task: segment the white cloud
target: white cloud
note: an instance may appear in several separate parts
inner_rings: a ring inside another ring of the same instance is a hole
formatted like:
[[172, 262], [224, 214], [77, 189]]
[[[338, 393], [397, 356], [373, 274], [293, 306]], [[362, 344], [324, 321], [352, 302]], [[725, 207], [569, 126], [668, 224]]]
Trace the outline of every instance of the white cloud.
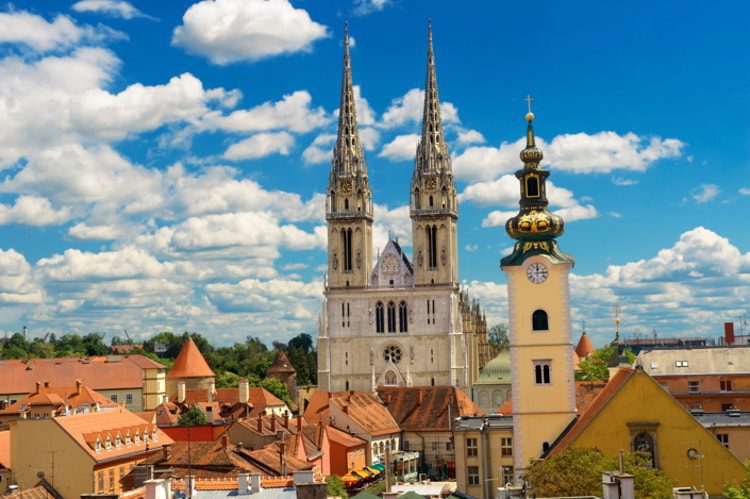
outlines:
[[332, 149], [331, 145], [336, 141], [336, 134], [319, 134], [313, 141], [303, 152], [303, 159], [306, 164], [319, 164], [327, 161], [331, 161], [332, 155]]
[[714, 184], [701, 184], [700, 186], [692, 191], [691, 194], [692, 199], [697, 203], [705, 203], [712, 200], [718, 196], [720, 192], [720, 190], [718, 186]]
[[366, 15], [372, 13], [382, 11], [387, 5], [391, 4], [391, 0], [354, 0], [354, 15]]
[[471, 130], [464, 130], [459, 132], [458, 137], [458, 142], [463, 145], [475, 143], [485, 143], [486, 141], [485, 137], [478, 131], [473, 129]]
[[231, 313], [254, 312], [256, 313], [270, 312], [279, 319], [285, 319], [289, 318], [310, 320], [317, 316], [322, 290], [322, 282], [303, 283], [299, 281], [280, 279], [275, 279], [264, 281], [256, 279], [247, 279], [235, 284], [210, 284], [206, 286], [207, 296], [221, 313]]
[[621, 186], [631, 186], [639, 184], [639, 180], [625, 178], [623, 177], [613, 176], [612, 178], [612, 182], [614, 185]]
[[373, 128], [360, 128], [360, 138], [362, 142], [363, 146], [366, 150], [372, 150], [376, 148], [379, 142], [380, 138], [380, 133], [377, 129]]
[[353, 89], [354, 93], [357, 116], [357, 120], [359, 125], [367, 126], [375, 124], [376, 118], [375, 113], [365, 98], [361, 96], [361, 87], [358, 85], [354, 85]]
[[0, 204], [0, 225], [7, 224], [18, 224], [39, 226], [58, 225], [66, 222], [71, 216], [69, 209], [65, 208], [59, 210], [55, 210], [48, 199], [34, 196], [20, 195], [12, 206]]
[[309, 51], [313, 42], [328, 35], [327, 28], [311, 19], [307, 11], [292, 6], [288, 0], [204, 0], [189, 7], [183, 17], [183, 24], [175, 28], [172, 40], [173, 45], [179, 46], [192, 53], [206, 57], [214, 63], [221, 65], [239, 61], [254, 61], [277, 55], [302, 51]]
[[750, 196], [750, 188], [740, 188], [738, 192], [739, 192], [740, 195], [746, 196]]
[[471, 252], [473, 252], [477, 250], [478, 249], [478, 245], [474, 244], [468, 244], [465, 246], [465, 250]]
[[22, 254], [12, 249], [6, 250], [0, 249], [0, 303], [18, 304], [29, 303], [36, 303], [42, 301], [44, 297], [43, 291], [34, 280], [32, 268]]
[[17, 12], [10, 12], [0, 13], [0, 43], [12, 43], [25, 45], [37, 51], [48, 51], [56, 49], [69, 47], [77, 43], [92, 31], [80, 28], [68, 16], [58, 15], [51, 23], [42, 17], [25, 11]]
[[111, 225], [89, 225], [83, 222], [81, 222], [69, 228], [68, 233], [69, 236], [75, 239], [82, 240], [114, 240], [118, 238], [122, 235], [122, 231], [120, 227]]
[[413, 159], [416, 153], [416, 148], [420, 138], [420, 136], [416, 134], [408, 134], [404, 135], [398, 135], [389, 143], [384, 145], [378, 156], [386, 158], [393, 161], [399, 161]]
[[285, 129], [293, 132], [304, 133], [328, 124], [331, 120], [322, 107], [311, 108], [312, 96], [306, 90], [300, 90], [283, 96], [282, 100], [275, 102], [265, 102], [250, 109], [234, 111], [228, 115], [223, 115], [217, 112], [207, 114], [202, 122], [202, 127], [208, 129], [219, 129], [234, 132], [252, 132]]
[[130, 246], [118, 251], [110, 251], [98, 253], [84, 252], [77, 249], [68, 249], [63, 254], [41, 259], [37, 262], [37, 266], [46, 278], [56, 281], [77, 281], [95, 279], [121, 279], [139, 277], [151, 277], [158, 276], [164, 272], [165, 268], [163, 264], [142, 250]]
[[[680, 157], [685, 144], [678, 139], [642, 138], [631, 132], [623, 135], [608, 131], [591, 134], [580, 133], [557, 135], [549, 144], [537, 136], [537, 146], [543, 149], [545, 158], [542, 164], [558, 170], [576, 173], [609, 173], [615, 170], [645, 171], [652, 163], [660, 159]], [[520, 139], [512, 143], [504, 142], [498, 147], [469, 147], [454, 158], [453, 163], [456, 176], [465, 180], [486, 180], [519, 169], [522, 165], [518, 155], [525, 146], [525, 139]]]
[[391, 209], [384, 205], [375, 204], [374, 209], [373, 240], [373, 257], [375, 258], [378, 250], [382, 251], [385, 247], [388, 241], [389, 233], [398, 238], [400, 244], [403, 248], [411, 246], [411, 222], [409, 209], [409, 205], [404, 205]]
[[276, 153], [283, 155], [288, 155], [290, 148], [294, 146], [294, 139], [288, 132], [280, 132], [276, 133], [259, 133], [237, 143], [233, 144], [224, 152], [223, 157], [231, 160], [254, 159], [261, 158]]
[[[424, 99], [424, 90], [416, 88], [408, 90], [404, 96], [393, 99], [390, 105], [381, 118], [380, 126], [387, 129], [401, 127], [408, 124], [421, 123], [423, 113]], [[457, 108], [450, 102], [441, 102], [441, 115], [443, 123], [459, 123], [458, 112]]]
[[74, 11], [82, 13], [97, 13], [112, 17], [120, 18], [128, 20], [135, 18], [151, 18], [129, 3], [129, 2], [121, 0], [80, 0], [71, 6]]

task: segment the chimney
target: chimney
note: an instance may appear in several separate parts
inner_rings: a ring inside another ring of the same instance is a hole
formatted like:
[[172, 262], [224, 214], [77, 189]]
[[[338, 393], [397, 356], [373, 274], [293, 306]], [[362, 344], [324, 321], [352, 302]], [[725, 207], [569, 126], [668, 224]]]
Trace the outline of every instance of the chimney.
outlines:
[[257, 423], [257, 429], [258, 433], [262, 433], [263, 429], [263, 418], [262, 413], [260, 413], [258, 414]]
[[37, 381], [36, 383], [35, 381], [35, 393], [39, 393], [40, 391], [41, 383]]
[[297, 417], [297, 429], [298, 433], [302, 431], [302, 424], [303, 420], [301, 415]]
[[284, 470], [284, 462], [285, 444], [282, 439], [279, 445], [279, 466], [280, 464], [279, 472], [280, 476], [284, 476], [285, 475]]
[[251, 494], [250, 476], [247, 472], [243, 472], [238, 474], [238, 495], [247, 495]]
[[421, 389], [417, 389], [417, 406], [421, 406], [423, 402], [423, 392]]
[[261, 476], [258, 474], [251, 474], [250, 477], [250, 487], [251, 493], [256, 493], [260, 492], [261, 484]]
[[181, 404], [185, 402], [186, 398], [186, 385], [184, 381], [179, 381], [177, 384], [177, 403]]
[[44, 386], [45, 388], [49, 388], [50, 386], [50, 382], [48, 381], [44, 381], [43, 387]]
[[207, 401], [210, 402], [214, 402], [215, 392], [215, 382], [213, 379], [208, 382], [207, 391]]
[[284, 428], [288, 429], [289, 427], [289, 416], [288, 412], [285, 411], [283, 417], [282, 416], [283, 422], [283, 424]]
[[735, 343], [734, 328], [734, 322], [724, 322], [724, 340], [727, 345], [731, 345]]
[[342, 407], [342, 411], [346, 414], [350, 413], [349, 412], [349, 405], [347, 404], [343, 404]]
[[170, 446], [166, 445], [162, 447], [163, 454], [162, 458], [164, 461], [168, 461], [170, 457]]
[[80, 380], [76, 380], [75, 385], [76, 383], [76, 394], [78, 395], [82, 394], [81, 393], [82, 382]]
[[248, 403], [249, 399], [249, 381], [244, 378], [239, 380], [239, 401], [242, 405]]
[[229, 446], [229, 438], [227, 434], [225, 434], [227, 433], [223, 434], [221, 438], [222, 448], [223, 450], [227, 450]]
[[273, 413], [270, 417], [271, 421], [271, 431], [274, 433], [276, 433], [276, 417]]

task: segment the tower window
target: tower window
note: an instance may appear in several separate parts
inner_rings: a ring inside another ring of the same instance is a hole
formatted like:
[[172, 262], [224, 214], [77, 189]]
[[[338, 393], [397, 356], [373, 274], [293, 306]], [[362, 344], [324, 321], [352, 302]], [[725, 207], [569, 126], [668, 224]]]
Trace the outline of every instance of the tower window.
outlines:
[[434, 206], [434, 200], [432, 195], [430, 195], [429, 198], [429, 206], [432, 207]]
[[527, 197], [540, 197], [539, 188], [539, 179], [535, 176], [530, 176], [526, 178], [526, 193]]
[[420, 210], [421, 206], [420, 192], [418, 188], [414, 190], [414, 200], [415, 208]]
[[535, 383], [539, 385], [551, 384], [551, 370], [550, 361], [534, 361], [534, 365]]
[[433, 225], [426, 228], [426, 232], [428, 248], [428, 266], [430, 270], [435, 270], [437, 267], [437, 227]]
[[388, 331], [389, 332], [396, 332], [396, 308], [394, 302], [389, 302], [387, 306]]
[[352, 229], [347, 229], [342, 231], [342, 241], [344, 272], [352, 272]]
[[336, 210], [336, 201], [335, 192], [332, 190], [330, 193], [331, 207], [331, 211], [335, 212]]
[[405, 301], [401, 301], [399, 307], [399, 332], [408, 332], [408, 307]]
[[376, 333], [384, 333], [384, 307], [382, 302], [378, 302], [376, 306]]
[[350, 325], [350, 304], [348, 303], [342, 303], [341, 306], [341, 317], [342, 315], [341, 323], [342, 327], [349, 327]]
[[344, 201], [344, 210], [347, 211], [348, 211], [349, 207], [349, 201], [350, 200], [346, 199]]
[[547, 313], [543, 310], [535, 310], [532, 315], [532, 331], [546, 331], [549, 329], [548, 324], [548, 317]]

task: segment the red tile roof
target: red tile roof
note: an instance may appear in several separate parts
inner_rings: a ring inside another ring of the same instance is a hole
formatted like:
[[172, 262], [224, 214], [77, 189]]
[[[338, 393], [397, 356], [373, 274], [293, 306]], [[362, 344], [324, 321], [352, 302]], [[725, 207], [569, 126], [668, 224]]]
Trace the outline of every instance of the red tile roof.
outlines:
[[289, 374], [296, 373], [294, 368], [289, 361], [286, 355], [283, 351], [279, 350], [276, 355], [273, 362], [272, 366], [268, 369], [267, 374], [268, 375], [279, 373], [280, 374]]
[[383, 403], [403, 431], [450, 431], [452, 419], [459, 416], [484, 415], [483, 411], [474, 404], [462, 390], [449, 386], [431, 386], [429, 387], [378, 387], [378, 393]]
[[67, 407], [74, 408], [89, 408], [97, 406], [102, 407], [117, 407], [118, 404], [105, 397], [83, 384], [79, 387], [75, 386], [59, 387], [39, 385], [35, 391], [22, 398], [2, 411], [0, 415], [17, 415], [28, 411], [34, 406], [54, 406], [63, 410]]
[[304, 415], [305, 420], [310, 424], [321, 422], [325, 425], [329, 424], [330, 416], [330, 407], [334, 406], [341, 411], [364, 431], [372, 435], [381, 435], [400, 432], [400, 428], [390, 413], [383, 404], [379, 397], [367, 391], [338, 392], [332, 393], [317, 391], [313, 394]]
[[565, 450], [570, 444], [599, 413], [634, 374], [635, 370], [631, 368], [619, 368], [617, 372], [609, 380], [590, 402], [587, 407], [577, 418], [575, 422], [555, 444], [550, 451], [550, 455], [554, 455]]
[[349, 448], [353, 448], [366, 445], [366, 441], [329, 425], [325, 427], [326, 434], [329, 440], [343, 446]]
[[579, 358], [582, 359], [586, 358], [587, 356], [595, 351], [595, 349], [591, 341], [585, 331], [581, 336], [577, 345], [575, 351]]
[[[56, 417], [52, 419], [68, 436], [74, 440], [96, 461], [106, 460], [116, 457], [136, 456], [175, 442], [153, 424], [146, 423], [143, 419], [121, 407], [119, 408], [90, 413]], [[133, 438], [130, 445], [126, 445], [124, 441], [128, 431], [134, 436], [137, 432], [141, 436], [138, 442]], [[115, 441], [118, 431], [123, 441], [119, 448], [115, 448]], [[108, 436], [111, 437], [112, 447], [108, 450], [104, 449], [104, 445]], [[98, 437], [102, 445], [102, 450], [96, 452], [95, 443]], [[143, 439], [144, 431], [149, 437], [148, 443]], [[156, 440], [151, 436], [156, 432]]]
[[165, 369], [164, 366], [141, 355], [130, 355], [128, 356], [94, 357], [89, 358], [67, 357], [44, 359], [32, 359], [28, 361], [16, 360], [0, 360], [0, 393], [7, 394], [27, 394], [35, 391], [35, 382], [49, 382], [51, 386], [74, 386], [77, 379], [94, 390], [141, 389], [143, 385], [144, 369]]
[[208, 377], [215, 377], [214, 373], [210, 368], [194, 341], [188, 336], [184, 342], [180, 351], [173, 365], [167, 373], [167, 378], [185, 378]]

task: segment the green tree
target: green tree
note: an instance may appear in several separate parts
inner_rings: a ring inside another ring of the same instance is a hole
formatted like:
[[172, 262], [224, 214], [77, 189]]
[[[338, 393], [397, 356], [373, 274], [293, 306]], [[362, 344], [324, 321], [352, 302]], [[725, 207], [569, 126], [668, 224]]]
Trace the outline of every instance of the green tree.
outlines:
[[[599, 380], [604, 381], [608, 380], [609, 376], [608, 364], [612, 358], [616, 353], [616, 347], [611, 344], [597, 350], [586, 358], [579, 361], [579, 370], [575, 375], [576, 381], [595, 381]], [[625, 349], [625, 354], [630, 364], [634, 362], [636, 357], [629, 349]]]
[[178, 419], [178, 425], [183, 426], [193, 426], [206, 425], [207, 421], [205, 416], [203, 412], [196, 406], [191, 406], [189, 409], [181, 414]]
[[343, 482], [340, 476], [336, 475], [331, 475], [326, 478], [327, 492], [328, 497], [335, 497], [348, 498], [348, 494], [346, 490]]
[[287, 385], [274, 378], [265, 378], [259, 382], [255, 385], [263, 388], [287, 404], [287, 406], [292, 406], [291, 401], [289, 397], [288, 389]]
[[[579, 496], [597, 496], [601, 494], [601, 477], [603, 472], [619, 469], [619, 458], [607, 456], [597, 449], [585, 448], [570, 448], [545, 460], [534, 463], [523, 477], [533, 486], [537, 495], [544, 497]], [[625, 453], [625, 471], [634, 476], [635, 496], [642, 499], [671, 499], [674, 482], [659, 470], [648, 466], [650, 459], [647, 454], [636, 452]]]
[[750, 459], [744, 461], [744, 465], [746, 469], [747, 475], [741, 484], [732, 483], [726, 483], [724, 489], [724, 496], [728, 499], [750, 499]]
[[505, 324], [498, 324], [492, 327], [491, 327], [488, 333], [488, 340], [490, 345], [498, 349], [504, 349], [509, 347], [508, 326]]

